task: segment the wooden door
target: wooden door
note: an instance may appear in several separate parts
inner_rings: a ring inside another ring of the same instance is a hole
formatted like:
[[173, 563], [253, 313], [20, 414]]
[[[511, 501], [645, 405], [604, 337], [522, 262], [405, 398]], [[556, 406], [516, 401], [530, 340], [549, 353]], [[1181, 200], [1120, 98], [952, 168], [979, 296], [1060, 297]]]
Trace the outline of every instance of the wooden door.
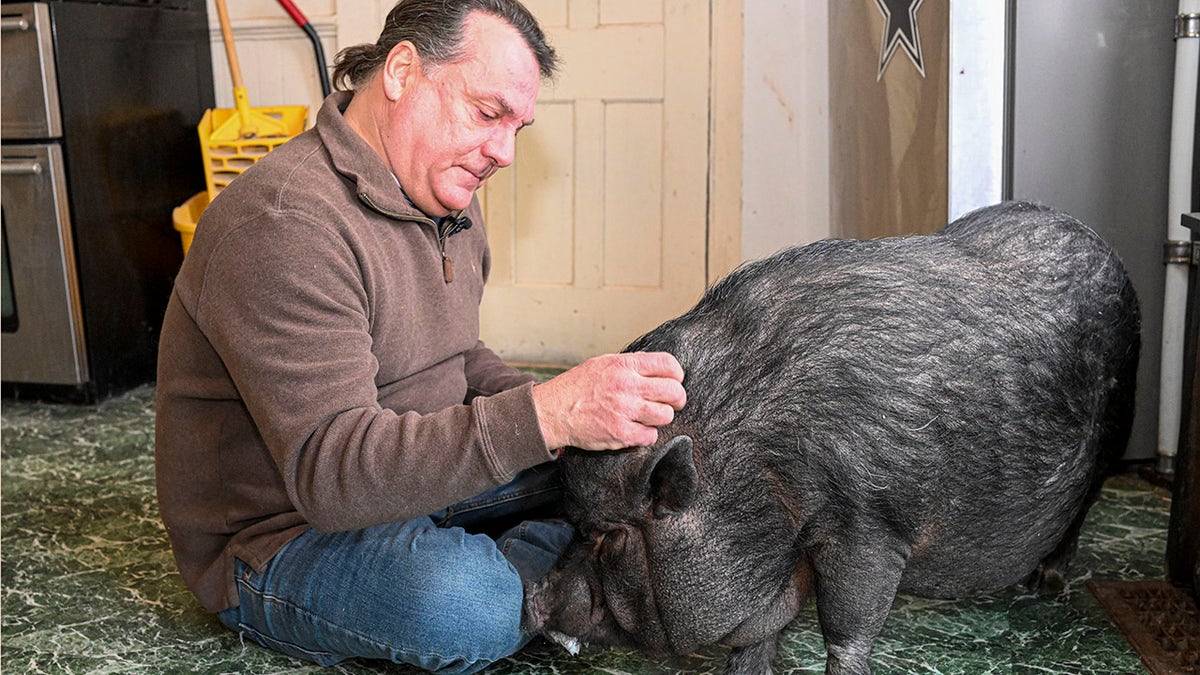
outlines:
[[707, 0], [526, 0], [563, 59], [557, 82], [543, 85], [534, 124], [519, 135], [515, 164], [491, 178], [482, 193], [494, 260], [481, 312], [482, 338], [503, 357], [512, 361], [574, 363], [599, 353], [618, 350], [635, 337], [689, 308], [702, 294], [706, 280], [709, 48], [709, 8]]
[[[709, 0], [523, 0], [539, 20], [563, 60], [557, 82], [543, 84], [534, 125], [520, 133], [515, 164], [492, 177], [481, 192], [494, 262], [481, 313], [483, 339], [504, 358], [520, 362], [572, 364], [599, 353], [618, 350], [636, 337], [693, 305], [705, 289], [708, 240], [714, 241], [713, 275], [724, 273], [738, 261], [740, 178], [740, 24], [735, 3], [711, 5]], [[254, 106], [308, 104], [313, 117], [321, 101], [311, 46], [274, 0], [241, 0], [229, 3], [243, 74]], [[374, 40], [394, 0], [301, 0], [296, 3], [320, 32], [330, 65], [338, 49]], [[232, 107], [231, 87], [214, 11], [210, 8], [218, 106]], [[717, 6], [723, 18], [711, 37], [723, 44], [710, 59], [710, 6]], [[720, 161], [710, 175], [710, 135]], [[709, 212], [717, 214], [717, 227], [709, 231]], [[715, 89], [710, 123], [710, 79]]]

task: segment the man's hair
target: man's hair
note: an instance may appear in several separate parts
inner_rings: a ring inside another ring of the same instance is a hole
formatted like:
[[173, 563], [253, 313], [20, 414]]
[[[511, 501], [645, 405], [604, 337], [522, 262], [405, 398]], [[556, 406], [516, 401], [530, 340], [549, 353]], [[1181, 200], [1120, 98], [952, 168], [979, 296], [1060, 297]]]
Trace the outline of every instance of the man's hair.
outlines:
[[536, 58], [542, 78], [551, 78], [558, 66], [558, 55], [549, 44], [535, 18], [518, 0], [400, 0], [389, 13], [379, 38], [374, 44], [362, 44], [343, 49], [335, 58], [333, 80], [338, 89], [355, 88], [367, 82], [381, 66], [394, 46], [402, 41], [410, 41], [426, 64], [442, 64], [454, 62], [464, 55], [464, 23], [471, 12], [482, 12], [504, 20], [520, 34]]

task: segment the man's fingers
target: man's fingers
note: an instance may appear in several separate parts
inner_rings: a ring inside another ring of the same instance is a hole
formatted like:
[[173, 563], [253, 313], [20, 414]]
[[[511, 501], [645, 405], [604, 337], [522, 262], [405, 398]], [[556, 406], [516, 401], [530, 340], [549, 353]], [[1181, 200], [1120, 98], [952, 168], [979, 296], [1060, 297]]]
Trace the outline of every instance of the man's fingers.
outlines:
[[684, 371], [673, 355], [665, 352], [639, 352], [626, 355], [630, 358], [630, 366], [641, 378], [637, 392], [645, 400], [666, 404], [675, 410], [680, 410], [686, 402], [686, 393], [682, 385]]
[[641, 413], [633, 420], [645, 426], [658, 427], [668, 424], [673, 420], [675, 409], [669, 405], [661, 403], [646, 402]]
[[687, 402], [686, 392], [682, 384], [672, 379], [659, 378], [659, 379], [645, 381], [642, 396], [647, 401], [666, 405], [675, 410], [681, 410]]
[[640, 424], [631, 424], [624, 430], [623, 439], [620, 443], [620, 447], [627, 447], [650, 446], [656, 442], [658, 437], [657, 427]]
[[684, 372], [675, 357], [665, 352], [612, 354], [593, 358], [545, 383], [535, 386], [533, 392], [543, 438], [550, 447], [569, 445], [590, 449], [600, 449], [652, 445], [658, 437], [657, 427], [669, 424], [686, 403], [686, 393], [682, 384]]
[[668, 378], [681, 383], [684, 378], [684, 371], [678, 361], [672, 354], [665, 352], [635, 352], [629, 354], [632, 368], [641, 375], [646, 377], [663, 378]]

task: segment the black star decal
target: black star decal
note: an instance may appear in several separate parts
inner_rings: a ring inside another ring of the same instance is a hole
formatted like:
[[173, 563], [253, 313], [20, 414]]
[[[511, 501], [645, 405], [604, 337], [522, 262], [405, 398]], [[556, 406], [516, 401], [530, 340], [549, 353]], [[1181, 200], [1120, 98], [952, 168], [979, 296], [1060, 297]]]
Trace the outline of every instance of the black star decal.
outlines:
[[903, 47], [923, 79], [925, 73], [916, 14], [923, 0], [875, 0], [885, 19], [885, 25], [877, 81], [881, 78], [898, 46]]

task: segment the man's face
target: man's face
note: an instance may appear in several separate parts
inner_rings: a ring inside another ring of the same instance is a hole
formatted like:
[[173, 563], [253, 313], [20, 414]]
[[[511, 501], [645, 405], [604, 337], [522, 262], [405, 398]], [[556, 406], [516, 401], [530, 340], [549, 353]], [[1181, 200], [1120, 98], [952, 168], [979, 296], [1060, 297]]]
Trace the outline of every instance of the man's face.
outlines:
[[436, 218], [468, 207], [477, 188], [494, 172], [513, 163], [517, 132], [532, 122], [541, 75], [535, 56], [517, 32], [506, 22], [481, 12], [469, 15], [464, 27], [464, 57], [456, 62], [423, 68], [415, 67], [407, 69], [381, 133], [386, 158], [409, 198], [426, 214]]

